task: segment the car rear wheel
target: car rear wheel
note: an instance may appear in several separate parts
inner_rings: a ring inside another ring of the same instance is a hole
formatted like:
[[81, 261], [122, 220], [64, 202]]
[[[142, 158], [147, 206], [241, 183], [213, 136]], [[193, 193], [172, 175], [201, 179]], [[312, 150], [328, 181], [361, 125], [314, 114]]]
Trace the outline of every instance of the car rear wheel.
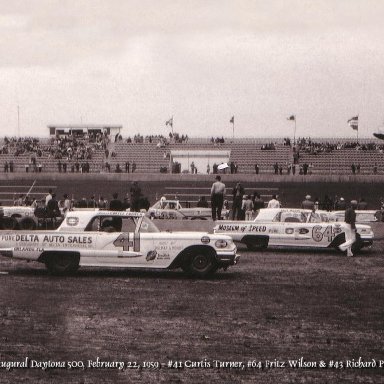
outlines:
[[214, 259], [213, 255], [207, 251], [199, 250], [191, 256], [182, 269], [190, 275], [198, 277], [203, 277], [213, 273], [217, 270], [217, 264]]
[[265, 250], [268, 246], [268, 238], [250, 237], [246, 237], [248, 238], [243, 239], [243, 241], [246, 245], [248, 250], [253, 251], [258, 251]]
[[1, 229], [8, 230], [13, 230], [17, 228], [18, 224], [17, 220], [13, 217], [6, 217], [1, 219]]
[[32, 230], [36, 229], [36, 222], [30, 217], [24, 217], [19, 223], [19, 225], [20, 229], [25, 230]]
[[76, 272], [79, 267], [79, 260], [80, 258], [78, 254], [64, 252], [62, 253], [54, 253], [47, 255], [45, 263], [47, 268], [50, 273], [58, 275], [71, 273]]

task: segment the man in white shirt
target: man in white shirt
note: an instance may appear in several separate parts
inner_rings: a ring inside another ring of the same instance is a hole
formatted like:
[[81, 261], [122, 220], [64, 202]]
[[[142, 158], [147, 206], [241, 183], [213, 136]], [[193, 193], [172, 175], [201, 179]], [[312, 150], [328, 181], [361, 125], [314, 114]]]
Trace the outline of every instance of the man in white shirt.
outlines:
[[49, 201], [52, 199], [52, 189], [49, 189], [49, 191], [45, 198], [45, 206], [47, 206]]
[[215, 179], [217, 180], [212, 184], [211, 191], [211, 199], [212, 217], [213, 221], [222, 219], [221, 218], [221, 213], [223, 206], [224, 196], [226, 192], [226, 188], [224, 183], [222, 181], [221, 183], [221, 178], [218, 174]]
[[277, 196], [276, 195], [272, 195], [272, 199], [268, 202], [268, 204], [267, 208], [280, 208], [281, 206], [280, 202], [277, 200]]

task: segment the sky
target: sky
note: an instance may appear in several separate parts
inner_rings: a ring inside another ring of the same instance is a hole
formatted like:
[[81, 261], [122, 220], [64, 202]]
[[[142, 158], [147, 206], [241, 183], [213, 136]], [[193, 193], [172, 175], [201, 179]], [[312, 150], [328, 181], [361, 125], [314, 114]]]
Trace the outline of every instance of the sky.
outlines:
[[[0, 0], [0, 136], [47, 136], [49, 124], [122, 124], [122, 136], [160, 134], [167, 135], [171, 128], [164, 123], [173, 116], [173, 131], [193, 137], [327, 137], [370, 137], [384, 123], [384, 0], [11, 0]], [[348, 126], [347, 119], [359, 115], [359, 129], [357, 133]], [[294, 122], [286, 118], [296, 115], [296, 132]], [[229, 122], [234, 115], [234, 126]]]

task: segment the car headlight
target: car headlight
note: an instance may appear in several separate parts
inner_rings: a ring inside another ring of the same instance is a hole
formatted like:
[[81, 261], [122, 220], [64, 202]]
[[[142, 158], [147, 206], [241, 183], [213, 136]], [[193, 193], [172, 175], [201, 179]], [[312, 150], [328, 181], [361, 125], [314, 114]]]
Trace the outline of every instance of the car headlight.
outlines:
[[215, 242], [215, 246], [218, 248], [225, 248], [232, 243], [232, 241], [221, 239], [220, 239]]

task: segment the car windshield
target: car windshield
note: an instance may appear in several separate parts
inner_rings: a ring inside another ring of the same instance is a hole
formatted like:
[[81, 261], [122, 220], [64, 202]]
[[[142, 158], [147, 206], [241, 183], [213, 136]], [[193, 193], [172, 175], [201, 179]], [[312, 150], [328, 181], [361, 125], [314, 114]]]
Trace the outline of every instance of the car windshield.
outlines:
[[286, 212], [281, 212], [280, 221], [281, 222], [288, 222], [292, 223], [294, 222], [301, 223], [305, 223], [306, 221], [306, 216], [305, 214], [301, 212], [285, 211]]
[[308, 222], [313, 223], [328, 222], [328, 218], [327, 218], [326, 214], [320, 214], [316, 212], [310, 212], [309, 214], [309, 218]]
[[[139, 221], [142, 218], [138, 217], [124, 217], [107, 215], [103, 215], [95, 218], [91, 221], [86, 230], [92, 231], [111, 232], [135, 232]], [[149, 219], [147, 217], [143, 217], [141, 222], [140, 231], [141, 233], [160, 232], [156, 225]]]
[[[160, 232], [160, 231], [156, 225], [155, 226], [154, 222], [147, 217], [143, 217], [143, 219], [141, 223], [140, 230], [141, 233], [147, 233]], [[138, 220], [137, 218], [136, 221]]]

